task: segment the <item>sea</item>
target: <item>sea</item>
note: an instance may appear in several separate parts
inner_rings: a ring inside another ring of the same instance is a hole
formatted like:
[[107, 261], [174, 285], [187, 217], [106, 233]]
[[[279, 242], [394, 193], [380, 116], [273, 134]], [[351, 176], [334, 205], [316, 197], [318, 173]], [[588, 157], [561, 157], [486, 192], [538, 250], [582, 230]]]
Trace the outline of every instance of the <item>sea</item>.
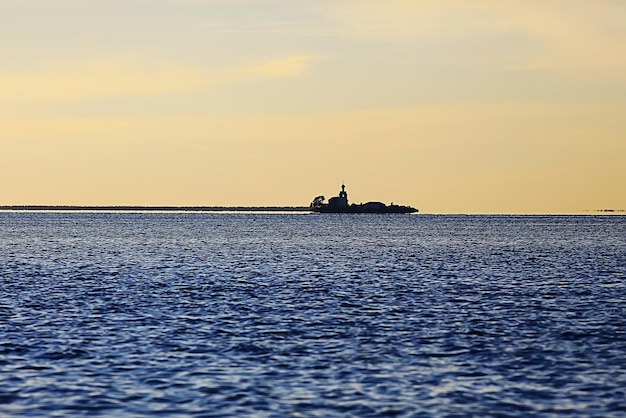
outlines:
[[0, 417], [124, 416], [211, 417], [510, 417], [529, 416], [626, 417], [626, 216], [364, 215], [289, 213], [134, 213], [100, 212], [8, 212], [0, 212]]

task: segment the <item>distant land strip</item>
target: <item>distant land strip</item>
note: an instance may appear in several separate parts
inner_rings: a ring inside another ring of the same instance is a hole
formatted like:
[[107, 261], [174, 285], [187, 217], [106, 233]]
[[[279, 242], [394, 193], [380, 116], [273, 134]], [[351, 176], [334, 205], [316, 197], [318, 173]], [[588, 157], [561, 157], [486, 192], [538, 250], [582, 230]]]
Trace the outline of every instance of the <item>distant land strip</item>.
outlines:
[[254, 206], [250, 207], [238, 206], [233, 207], [217, 206], [72, 206], [28, 205], [14, 205], [10, 206], [0, 206], [0, 211], [94, 211], [147, 212], [311, 212], [310, 207], [266, 206]]

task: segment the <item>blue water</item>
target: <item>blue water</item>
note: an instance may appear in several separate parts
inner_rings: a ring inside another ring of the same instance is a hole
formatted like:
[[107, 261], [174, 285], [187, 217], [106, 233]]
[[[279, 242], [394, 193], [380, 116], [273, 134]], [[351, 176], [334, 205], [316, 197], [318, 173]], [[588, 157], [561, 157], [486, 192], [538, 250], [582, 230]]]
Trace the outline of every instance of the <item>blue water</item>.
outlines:
[[624, 416], [626, 412], [626, 216], [490, 216], [114, 213], [4, 213], [0, 215], [0, 416], [144, 416], [367, 417], [390, 416]]

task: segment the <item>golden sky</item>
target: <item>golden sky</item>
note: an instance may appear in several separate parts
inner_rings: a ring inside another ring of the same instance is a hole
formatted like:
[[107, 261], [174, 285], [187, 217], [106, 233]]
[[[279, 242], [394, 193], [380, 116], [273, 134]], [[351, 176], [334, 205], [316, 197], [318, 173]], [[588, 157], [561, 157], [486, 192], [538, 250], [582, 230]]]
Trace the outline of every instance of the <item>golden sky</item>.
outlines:
[[334, 196], [345, 181], [351, 202], [379, 201], [409, 204], [426, 213], [575, 213], [598, 209], [626, 209], [626, 2], [622, 0], [501, 1], [443, 0], [0, 0], [0, 204], [142, 205], [307, 205], [316, 195]]

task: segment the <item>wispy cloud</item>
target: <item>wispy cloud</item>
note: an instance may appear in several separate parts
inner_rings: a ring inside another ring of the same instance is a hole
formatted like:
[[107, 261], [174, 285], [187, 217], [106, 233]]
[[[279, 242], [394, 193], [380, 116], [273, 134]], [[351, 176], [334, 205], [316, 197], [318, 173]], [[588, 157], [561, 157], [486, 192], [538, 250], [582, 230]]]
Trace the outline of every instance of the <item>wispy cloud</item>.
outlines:
[[176, 67], [152, 69], [131, 65], [122, 60], [98, 60], [77, 63], [73, 65], [44, 72], [25, 74], [0, 74], [0, 103], [39, 103], [90, 100], [106, 98], [125, 97], [158, 96], [211, 88], [220, 85], [256, 80], [287, 78], [300, 76], [305, 72], [315, 58], [309, 55], [295, 55], [284, 58], [264, 61], [241, 66], [222, 69], [213, 69], [186, 67]]
[[626, 18], [626, 3], [619, 0], [601, 0], [592, 2], [583, 0], [553, 2], [533, 1], [488, 1], [450, 0], [445, 2], [432, 0], [391, 0], [387, 1], [367, 0], [345, 0], [325, 3], [324, 13], [340, 27], [344, 28], [343, 36], [394, 41], [420, 41], [425, 42], [463, 40], [471, 37], [490, 38], [501, 38], [507, 34], [524, 37], [534, 46], [534, 53], [530, 55], [524, 54], [518, 60], [517, 68], [568, 69], [572, 70], [603, 69], [617, 75], [626, 74], [626, 30], [623, 23]]

